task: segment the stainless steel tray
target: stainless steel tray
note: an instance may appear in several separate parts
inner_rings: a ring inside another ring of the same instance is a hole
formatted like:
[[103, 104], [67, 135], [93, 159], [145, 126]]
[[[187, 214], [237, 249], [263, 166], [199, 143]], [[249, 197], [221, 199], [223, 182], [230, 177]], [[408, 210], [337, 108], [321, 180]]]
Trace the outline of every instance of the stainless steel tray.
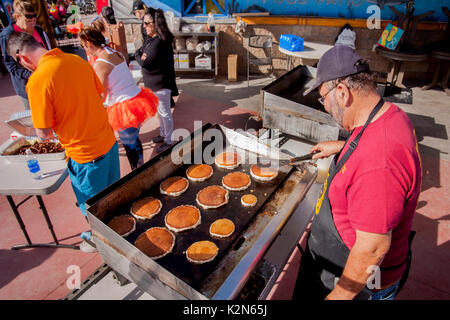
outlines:
[[24, 136], [36, 136], [35, 128], [33, 126], [31, 114], [31, 110], [24, 110], [26, 111], [17, 112], [11, 115], [9, 119], [5, 121], [6, 126], [7, 125], [14, 130]]
[[[32, 144], [36, 141], [38, 141], [38, 138], [27, 138], [21, 137], [15, 140], [10, 139], [4, 142], [0, 147], [0, 156], [6, 158], [11, 161], [18, 162], [25, 161], [25, 155], [13, 155], [17, 150], [23, 146], [28, 144]], [[61, 160], [66, 158], [65, 150], [61, 152], [55, 153], [40, 154], [36, 154], [37, 160], [41, 161]]]

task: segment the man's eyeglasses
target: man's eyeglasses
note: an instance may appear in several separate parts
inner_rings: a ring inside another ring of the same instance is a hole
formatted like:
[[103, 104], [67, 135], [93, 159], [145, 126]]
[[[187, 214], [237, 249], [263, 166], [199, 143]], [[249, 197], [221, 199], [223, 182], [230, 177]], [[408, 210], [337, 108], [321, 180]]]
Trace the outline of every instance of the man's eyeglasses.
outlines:
[[338, 86], [339, 83], [334, 86], [322, 96], [318, 98], [318, 101], [323, 105], [324, 105], [325, 97]]
[[30, 20], [31, 19], [37, 18], [37, 14], [35, 13], [31, 14], [24, 14], [24, 16], [25, 18]]

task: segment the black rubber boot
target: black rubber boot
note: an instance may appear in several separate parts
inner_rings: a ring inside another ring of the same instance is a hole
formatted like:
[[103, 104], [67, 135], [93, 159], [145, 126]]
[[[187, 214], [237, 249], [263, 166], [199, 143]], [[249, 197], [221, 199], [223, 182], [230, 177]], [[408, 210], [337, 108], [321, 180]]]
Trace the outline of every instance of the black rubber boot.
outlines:
[[137, 140], [136, 144], [137, 142], [138, 151], [137, 149], [138, 155], [138, 162], [137, 167], [141, 166], [144, 162], [143, 151], [143, 147], [141, 142], [138, 137]]
[[137, 139], [137, 149], [132, 149], [129, 147], [125, 145], [124, 146], [128, 160], [130, 164], [131, 169], [134, 170], [143, 164], [143, 148], [141, 143], [139, 139]]

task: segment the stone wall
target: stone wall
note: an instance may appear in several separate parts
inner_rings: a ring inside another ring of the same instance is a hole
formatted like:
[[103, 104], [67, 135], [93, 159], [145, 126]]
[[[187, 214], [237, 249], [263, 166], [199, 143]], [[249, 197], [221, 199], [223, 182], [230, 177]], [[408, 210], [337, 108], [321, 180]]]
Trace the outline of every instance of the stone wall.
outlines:
[[[247, 62], [248, 38], [250, 35], [259, 34], [271, 35], [273, 39], [273, 56], [274, 72], [277, 77], [286, 72], [287, 68], [287, 57], [278, 50], [279, 39], [281, 34], [295, 34], [301, 36], [307, 41], [316, 42], [333, 45], [341, 27], [321, 26], [295, 25], [248, 25], [244, 33], [235, 33], [235, 24], [222, 24], [218, 23], [215, 30], [219, 33], [219, 75], [223, 76], [227, 76], [227, 56], [230, 54], [239, 54], [238, 67], [238, 74], [246, 76], [247, 70], [246, 60]], [[378, 40], [381, 34], [382, 30], [370, 30], [366, 28], [354, 28], [356, 35], [356, 47], [357, 51], [363, 58], [368, 59], [372, 70], [385, 74], [387, 74], [389, 67], [389, 61], [382, 57], [372, 50], [374, 45]], [[422, 62], [407, 62], [404, 79], [415, 81], [428, 82], [432, 79], [436, 66], [436, 62], [430, 58]], [[418, 46], [435, 41], [440, 40], [444, 37], [444, 32], [416, 30], [416, 42]], [[140, 25], [126, 25], [126, 34], [128, 43], [140, 38]], [[251, 65], [250, 73], [266, 73], [271, 70], [269, 66], [255, 66]], [[265, 53], [260, 49], [250, 48], [249, 54], [260, 58]], [[293, 58], [293, 63], [295, 67], [303, 62], [298, 58]]]

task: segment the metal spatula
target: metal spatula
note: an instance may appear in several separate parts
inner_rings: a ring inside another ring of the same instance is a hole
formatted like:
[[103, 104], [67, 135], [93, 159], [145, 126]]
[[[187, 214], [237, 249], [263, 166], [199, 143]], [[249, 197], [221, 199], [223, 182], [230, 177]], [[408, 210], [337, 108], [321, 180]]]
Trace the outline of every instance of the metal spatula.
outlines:
[[289, 159], [278, 159], [268, 158], [262, 157], [258, 158], [258, 166], [263, 167], [268, 167], [273, 166], [276, 162], [281, 168], [281, 166], [290, 165], [298, 165], [301, 161], [311, 160], [313, 156], [316, 153], [309, 153], [311, 154], [300, 155], [302, 156], [293, 157]]
[[281, 160], [279, 161], [280, 165], [295, 165], [302, 161], [311, 160], [313, 156], [316, 152], [314, 153], [307, 154], [300, 156], [291, 158], [290, 160]]

